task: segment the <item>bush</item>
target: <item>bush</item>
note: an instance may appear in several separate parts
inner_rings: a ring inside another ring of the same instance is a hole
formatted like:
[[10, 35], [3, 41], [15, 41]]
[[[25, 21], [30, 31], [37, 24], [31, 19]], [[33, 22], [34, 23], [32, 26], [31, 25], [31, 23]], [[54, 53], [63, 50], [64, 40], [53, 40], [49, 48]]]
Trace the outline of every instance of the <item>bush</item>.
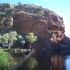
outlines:
[[8, 65], [9, 61], [8, 58], [8, 54], [6, 52], [2, 51], [0, 51], [0, 70], [7, 70], [8, 69]]
[[15, 10], [14, 8], [5, 8], [6, 13], [8, 14], [9, 13], [13, 14]]
[[14, 62], [11, 60], [13, 60], [11, 56], [10, 55], [10, 58], [8, 54], [10, 54], [4, 51], [0, 51], [0, 70], [9, 70], [11, 65], [9, 64], [15, 65], [10, 62], [10, 61]]
[[44, 12], [43, 11], [39, 11], [38, 14], [38, 16], [43, 16]]

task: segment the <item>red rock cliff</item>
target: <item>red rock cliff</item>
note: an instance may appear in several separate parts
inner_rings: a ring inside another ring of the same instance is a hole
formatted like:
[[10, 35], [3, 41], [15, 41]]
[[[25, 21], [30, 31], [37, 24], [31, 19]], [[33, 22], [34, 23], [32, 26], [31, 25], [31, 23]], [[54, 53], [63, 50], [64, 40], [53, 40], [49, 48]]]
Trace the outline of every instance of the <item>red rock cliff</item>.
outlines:
[[[41, 15], [37, 14], [31, 14], [33, 13], [28, 14], [24, 12], [20, 11], [22, 12], [16, 13], [13, 15], [13, 19], [14, 25], [13, 23], [14, 29], [15, 30], [21, 34], [26, 34], [30, 32], [32, 32], [36, 35], [38, 36], [38, 43], [37, 41], [38, 45], [45, 47], [43, 46], [50, 46], [52, 42], [57, 42], [63, 39], [64, 37], [65, 27], [63, 22], [63, 18], [59, 16], [52, 11], [45, 9], [44, 9], [41, 11], [42, 15], [40, 14]], [[37, 11], [38, 9], [37, 7], [37, 9], [35, 8]]]

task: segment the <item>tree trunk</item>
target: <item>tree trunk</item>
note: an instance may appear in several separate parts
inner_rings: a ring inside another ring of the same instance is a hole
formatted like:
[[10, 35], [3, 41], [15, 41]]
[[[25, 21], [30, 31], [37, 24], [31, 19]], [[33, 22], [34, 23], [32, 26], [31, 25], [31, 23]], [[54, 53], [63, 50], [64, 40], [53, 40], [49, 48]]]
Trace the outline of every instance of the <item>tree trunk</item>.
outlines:
[[[22, 58], [25, 57], [25, 54], [23, 50], [22, 54]], [[22, 51], [23, 49], [23, 43], [22, 45]]]
[[31, 42], [30, 44], [30, 50], [31, 48]]
[[10, 44], [8, 44], [8, 48], [10, 51]]

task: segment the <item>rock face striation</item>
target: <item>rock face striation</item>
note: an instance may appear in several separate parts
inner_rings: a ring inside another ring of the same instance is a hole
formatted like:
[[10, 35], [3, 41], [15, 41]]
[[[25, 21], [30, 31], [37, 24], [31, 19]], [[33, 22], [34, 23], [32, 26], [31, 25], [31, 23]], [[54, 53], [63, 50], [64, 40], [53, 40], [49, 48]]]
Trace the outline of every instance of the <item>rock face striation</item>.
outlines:
[[[54, 13], [54, 12], [47, 9], [42, 8], [39, 12], [39, 9], [41, 8], [36, 7], [32, 7], [31, 10], [33, 9], [33, 11], [38, 11], [38, 15], [37, 13], [30, 13], [26, 12], [26, 13], [22, 11], [18, 12], [13, 15], [13, 21], [14, 31], [15, 29], [18, 33], [22, 34], [26, 34], [30, 32], [32, 32], [36, 35], [38, 36], [38, 40], [37, 43], [38, 45], [43, 47], [50, 46], [53, 42], [56, 43], [59, 41], [60, 41], [64, 38], [65, 34], [64, 36], [65, 29], [64, 22], [63, 23], [63, 18]], [[25, 7], [25, 10], [29, 8], [27, 7], [29, 6]]]

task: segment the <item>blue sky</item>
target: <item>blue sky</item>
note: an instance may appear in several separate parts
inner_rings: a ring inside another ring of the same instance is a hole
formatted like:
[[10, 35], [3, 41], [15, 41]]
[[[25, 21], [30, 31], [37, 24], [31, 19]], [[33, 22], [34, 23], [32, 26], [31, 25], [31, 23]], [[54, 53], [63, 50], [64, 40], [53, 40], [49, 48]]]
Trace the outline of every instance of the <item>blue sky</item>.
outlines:
[[69, 21], [70, 17], [70, 0], [0, 0], [0, 3], [4, 3], [17, 4], [19, 2], [23, 3], [24, 4], [28, 4], [28, 3], [36, 5], [41, 6], [45, 8], [47, 8], [53, 11], [57, 14], [61, 16], [61, 18], [62, 16], [64, 21], [65, 27], [65, 34], [70, 37], [70, 31], [69, 33], [70, 25], [70, 19]]

